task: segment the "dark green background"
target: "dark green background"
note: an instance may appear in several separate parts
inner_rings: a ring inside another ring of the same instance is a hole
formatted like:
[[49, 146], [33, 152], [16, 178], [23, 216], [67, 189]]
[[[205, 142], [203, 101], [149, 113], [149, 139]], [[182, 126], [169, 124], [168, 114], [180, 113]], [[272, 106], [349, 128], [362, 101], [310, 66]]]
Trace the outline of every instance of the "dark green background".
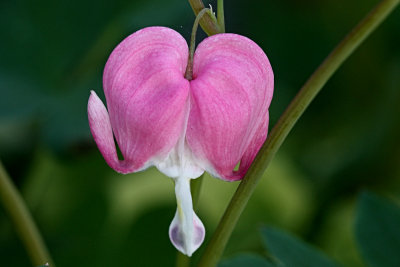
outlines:
[[[144, 172], [123, 176], [116, 173], [106, 165], [92, 140], [87, 121], [86, 106], [91, 88], [102, 96], [101, 74], [108, 56], [114, 47], [129, 34], [143, 27], [157, 25], [171, 27], [188, 39], [195, 18], [188, 3], [184, 0], [98, 1], [53, 1], [1, 0], [0, 5], [0, 157], [28, 204], [58, 266], [173, 266], [176, 254], [167, 236], [168, 227], [176, 209], [172, 182], [152, 168]], [[355, 200], [361, 189], [368, 189], [400, 202], [400, 11], [398, 8], [350, 58], [328, 83], [295, 127], [270, 167], [243, 214], [225, 252], [225, 258], [244, 251], [264, 252], [258, 228], [263, 225], [272, 225], [290, 232], [315, 245], [345, 266], [363, 266], [356, 246], [353, 228], [355, 219]], [[270, 110], [272, 126], [304, 82], [339, 41], [379, 1], [369, 0], [237, 1], [225, 2], [226, 31], [245, 35], [259, 44], [269, 57], [275, 74], [275, 92]], [[207, 176], [201, 196], [199, 214], [207, 229], [207, 242], [238, 183], [223, 182]], [[27, 255], [2, 207], [0, 211], [0, 266], [29, 266]], [[201, 250], [193, 256], [195, 261], [201, 255]], [[206, 36], [202, 33], [197, 36], [199, 41]]]

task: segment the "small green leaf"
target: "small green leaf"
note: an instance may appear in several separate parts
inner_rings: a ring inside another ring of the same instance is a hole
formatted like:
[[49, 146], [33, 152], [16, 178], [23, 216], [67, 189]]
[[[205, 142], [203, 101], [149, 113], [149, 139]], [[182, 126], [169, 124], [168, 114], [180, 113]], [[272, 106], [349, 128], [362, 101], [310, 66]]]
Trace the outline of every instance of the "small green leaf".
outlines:
[[368, 265], [372, 267], [379, 267], [383, 266], [388, 267], [396, 267], [400, 266], [400, 207], [397, 205], [368, 192], [365, 192], [359, 197], [355, 227], [356, 239], [363, 257]]
[[292, 236], [277, 229], [269, 228], [270, 227], [261, 229], [261, 231], [265, 247], [280, 264], [277, 266], [297, 267], [335, 267], [340, 266], [321, 252], [300, 240]]
[[252, 267], [273, 267], [275, 266], [264, 258], [258, 255], [254, 254], [241, 254], [239, 255], [234, 257], [226, 260], [224, 260], [220, 263], [219, 263], [218, 267], [241, 267], [245, 266]]

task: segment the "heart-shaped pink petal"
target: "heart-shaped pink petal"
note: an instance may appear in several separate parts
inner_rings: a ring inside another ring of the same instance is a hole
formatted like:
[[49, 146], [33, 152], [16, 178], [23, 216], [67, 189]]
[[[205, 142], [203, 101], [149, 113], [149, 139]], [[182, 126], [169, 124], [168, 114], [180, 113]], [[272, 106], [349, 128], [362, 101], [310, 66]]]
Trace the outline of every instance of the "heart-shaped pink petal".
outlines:
[[[243, 177], [266, 137], [268, 128], [268, 110], [272, 97], [274, 81], [272, 69], [267, 57], [260, 47], [248, 38], [234, 34], [220, 34], [209, 37], [200, 43], [195, 53], [194, 62], [193, 80], [191, 82], [191, 107], [186, 136], [190, 148], [195, 156], [199, 158], [200, 162], [206, 162], [203, 167], [214, 175], [225, 180], [237, 180]], [[239, 171], [232, 171], [239, 162], [241, 160]]]
[[[189, 88], [189, 83], [184, 77], [188, 54], [188, 48], [185, 40], [176, 32], [170, 29], [162, 27], [149, 27], [136, 32], [125, 39], [116, 47], [110, 56], [105, 67], [103, 79], [104, 88], [110, 120], [115, 137], [124, 158], [124, 166], [130, 166], [129, 170], [134, 171], [142, 169], [151, 165], [154, 158], [163, 158], [169, 153], [181, 136], [184, 127], [187, 110], [187, 103]], [[100, 136], [104, 135], [99, 127], [91, 129], [94, 136]], [[108, 134], [103, 139], [108, 138], [108, 143], [113, 142]], [[100, 150], [108, 148], [98, 143]], [[112, 155], [110, 153], [102, 151], [103, 155]], [[117, 159], [106, 161], [111, 162]]]

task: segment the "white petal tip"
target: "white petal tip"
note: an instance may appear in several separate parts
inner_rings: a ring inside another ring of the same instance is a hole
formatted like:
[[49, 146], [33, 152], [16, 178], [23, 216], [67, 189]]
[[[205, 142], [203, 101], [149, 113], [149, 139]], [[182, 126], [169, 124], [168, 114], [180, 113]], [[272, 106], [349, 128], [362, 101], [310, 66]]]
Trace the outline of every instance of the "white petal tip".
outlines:
[[184, 226], [180, 224], [179, 216], [177, 211], [173, 220], [171, 223], [169, 230], [169, 236], [172, 243], [180, 252], [190, 257], [200, 246], [204, 240], [205, 234], [205, 229], [203, 224], [195, 213], [193, 212], [193, 233], [187, 233]]

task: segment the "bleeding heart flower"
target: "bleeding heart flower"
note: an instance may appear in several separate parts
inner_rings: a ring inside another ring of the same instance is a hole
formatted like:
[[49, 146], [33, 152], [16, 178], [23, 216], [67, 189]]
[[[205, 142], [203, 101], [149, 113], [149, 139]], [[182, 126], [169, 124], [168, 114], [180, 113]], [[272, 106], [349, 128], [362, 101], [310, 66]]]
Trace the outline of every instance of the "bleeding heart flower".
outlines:
[[[177, 202], [177, 210], [169, 230], [170, 239], [177, 249], [190, 256], [203, 242], [205, 233], [204, 226], [193, 210], [190, 188], [190, 179], [198, 178], [205, 170], [216, 177], [229, 181], [241, 180], [267, 136], [269, 116], [268, 111], [273, 92], [273, 73], [267, 57], [260, 47], [248, 38], [234, 34], [218, 34], [207, 38], [199, 44], [194, 56], [193, 67], [193, 79], [189, 81], [184, 76], [188, 61], [188, 46], [183, 37], [172, 29], [161, 27], [150, 27], [135, 32], [120, 43], [111, 54], [105, 66], [103, 82], [108, 111], [96, 94], [92, 90], [88, 104], [88, 114], [91, 131], [101, 153], [111, 168], [121, 173], [130, 173], [139, 171], [151, 166], [156, 166], [161, 172], [174, 179]], [[117, 155], [114, 136], [124, 158], [120, 161]], [[235, 166], [240, 162], [239, 170], [235, 171]]]

